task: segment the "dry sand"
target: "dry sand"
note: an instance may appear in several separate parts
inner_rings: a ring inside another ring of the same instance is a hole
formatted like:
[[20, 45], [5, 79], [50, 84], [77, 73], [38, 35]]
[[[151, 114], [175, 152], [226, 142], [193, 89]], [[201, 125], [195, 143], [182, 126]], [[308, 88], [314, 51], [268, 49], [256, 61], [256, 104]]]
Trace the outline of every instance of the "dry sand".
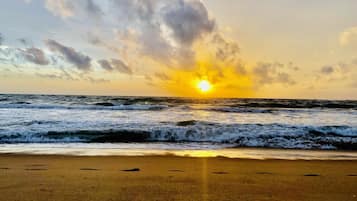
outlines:
[[272, 200], [291, 201], [301, 200], [308, 201], [316, 200], [333, 201], [357, 201], [357, 161], [301, 161], [273, 160], [248, 160], [221, 158], [192, 158], [168, 156], [120, 157], [91, 157], [20, 155], [0, 155], [0, 201], [117, 201], [121, 200], [130, 201], [144, 200], [149, 201], [169, 201], [173, 200], [192, 201], [208, 200], [217, 201], [245, 200], [258, 201]]

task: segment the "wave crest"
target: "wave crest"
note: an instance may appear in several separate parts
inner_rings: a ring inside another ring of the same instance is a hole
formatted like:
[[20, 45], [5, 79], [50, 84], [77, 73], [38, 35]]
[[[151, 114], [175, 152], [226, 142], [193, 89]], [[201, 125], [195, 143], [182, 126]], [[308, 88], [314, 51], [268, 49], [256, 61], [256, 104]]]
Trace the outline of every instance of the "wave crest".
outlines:
[[100, 130], [49, 131], [40, 133], [19, 133], [4, 135], [0, 135], [0, 143], [7, 143], [56, 142], [113, 142], [111, 143], [120, 142], [201, 142], [219, 144], [226, 144], [230, 146], [249, 147], [291, 148], [308, 149], [344, 149], [357, 150], [357, 128], [346, 126], [321, 126], [317, 127], [309, 126], [299, 126], [280, 124], [221, 124], [191, 120], [189, 121], [173, 122], [158, 126], [140, 125], [123, 127], [114, 129]]

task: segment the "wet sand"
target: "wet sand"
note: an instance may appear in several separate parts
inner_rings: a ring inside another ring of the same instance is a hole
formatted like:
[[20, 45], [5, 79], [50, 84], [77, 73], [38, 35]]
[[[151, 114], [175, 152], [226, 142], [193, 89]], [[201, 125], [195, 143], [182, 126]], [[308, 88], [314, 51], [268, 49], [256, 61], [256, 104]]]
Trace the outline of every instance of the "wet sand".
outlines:
[[89, 157], [67, 156], [23, 155], [10, 155], [2, 154], [0, 158], [0, 201], [91, 201], [139, 201], [143, 200], [150, 201], [169, 201], [173, 200], [192, 201], [210, 200], [214, 201], [245, 200], [299, 201], [305, 200], [347, 201], [357, 200], [357, 161], [325, 161], [253, 160], [231, 159], [219, 157], [213, 158], [197, 158], [166, 156], [148, 156], [138, 157], [128, 156], [124, 157], [116, 156]]

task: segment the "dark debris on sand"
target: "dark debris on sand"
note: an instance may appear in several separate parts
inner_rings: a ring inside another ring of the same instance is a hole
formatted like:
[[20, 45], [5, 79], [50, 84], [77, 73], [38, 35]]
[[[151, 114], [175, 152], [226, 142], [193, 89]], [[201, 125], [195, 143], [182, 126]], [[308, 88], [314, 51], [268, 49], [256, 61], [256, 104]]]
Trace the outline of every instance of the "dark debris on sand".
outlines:
[[304, 174], [304, 176], [312, 177], [315, 176], [320, 176], [320, 174]]
[[80, 168], [80, 170], [93, 171], [97, 171], [101, 169], [91, 168]]
[[141, 170], [138, 168], [133, 168], [131, 169], [125, 169], [120, 171], [131, 172], [136, 172]]

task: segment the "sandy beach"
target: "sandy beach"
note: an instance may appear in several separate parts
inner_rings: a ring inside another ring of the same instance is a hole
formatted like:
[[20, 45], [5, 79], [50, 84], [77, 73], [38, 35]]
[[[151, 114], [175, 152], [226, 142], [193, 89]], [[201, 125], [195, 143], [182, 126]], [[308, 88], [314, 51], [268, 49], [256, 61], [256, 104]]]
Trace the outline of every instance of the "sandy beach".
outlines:
[[90, 200], [105, 201], [121, 201], [134, 200], [159, 201], [180, 200], [189, 201], [210, 200], [214, 201], [223, 200], [300, 200], [357, 200], [357, 161], [330, 161], [278, 160], [252, 160], [232, 159], [219, 157], [213, 158], [197, 158], [166, 156], [154, 156], [132, 157], [115, 156], [95, 157], [66, 156], [26, 155], [8, 155], [2, 154], [0, 158], [0, 201], [60, 201]]

